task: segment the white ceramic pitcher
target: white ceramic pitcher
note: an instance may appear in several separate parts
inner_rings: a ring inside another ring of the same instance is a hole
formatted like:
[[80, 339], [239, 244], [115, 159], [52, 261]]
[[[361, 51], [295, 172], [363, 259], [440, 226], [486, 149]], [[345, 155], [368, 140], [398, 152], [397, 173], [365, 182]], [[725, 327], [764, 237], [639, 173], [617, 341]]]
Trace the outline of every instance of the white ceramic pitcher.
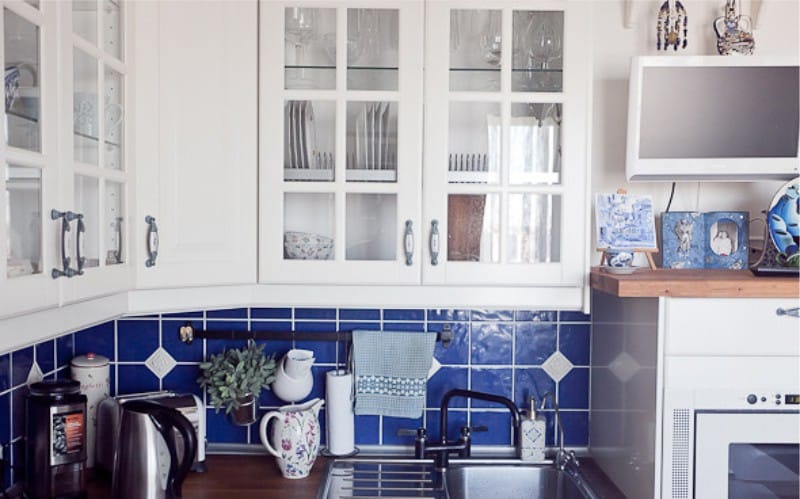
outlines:
[[[303, 404], [282, 406], [278, 411], [272, 411], [265, 414], [260, 423], [260, 437], [262, 443], [272, 455], [276, 457], [281, 473], [285, 478], [294, 479], [304, 478], [308, 476], [318, 454], [320, 443], [320, 431], [318, 415], [325, 400], [315, 398]], [[268, 423], [274, 418], [270, 438], [267, 437]]]

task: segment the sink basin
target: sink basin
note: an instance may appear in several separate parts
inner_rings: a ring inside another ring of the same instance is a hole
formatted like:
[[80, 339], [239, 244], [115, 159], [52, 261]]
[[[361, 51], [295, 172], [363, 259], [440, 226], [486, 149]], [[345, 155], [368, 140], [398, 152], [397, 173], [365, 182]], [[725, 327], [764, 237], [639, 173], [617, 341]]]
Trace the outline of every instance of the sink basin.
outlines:
[[581, 499], [589, 497], [583, 493], [575, 478], [551, 466], [475, 465], [456, 465], [447, 470], [445, 483], [449, 499], [513, 498]]

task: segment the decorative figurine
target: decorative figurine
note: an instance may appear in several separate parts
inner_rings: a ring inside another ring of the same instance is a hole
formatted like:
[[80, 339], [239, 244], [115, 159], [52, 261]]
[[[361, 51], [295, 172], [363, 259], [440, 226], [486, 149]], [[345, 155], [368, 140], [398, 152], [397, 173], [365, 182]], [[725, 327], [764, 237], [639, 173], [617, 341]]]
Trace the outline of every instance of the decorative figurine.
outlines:
[[713, 25], [717, 38], [717, 50], [720, 55], [738, 54], [749, 55], [753, 54], [755, 44], [751, 28], [752, 22], [750, 17], [737, 12], [736, 4], [736, 0], [727, 0], [724, 10], [724, 15], [716, 19]]
[[668, 50], [670, 46], [676, 51], [680, 48], [687, 48], [688, 17], [685, 9], [680, 0], [676, 0], [674, 9], [670, 7], [670, 0], [665, 0], [659, 10], [657, 28], [657, 50]]

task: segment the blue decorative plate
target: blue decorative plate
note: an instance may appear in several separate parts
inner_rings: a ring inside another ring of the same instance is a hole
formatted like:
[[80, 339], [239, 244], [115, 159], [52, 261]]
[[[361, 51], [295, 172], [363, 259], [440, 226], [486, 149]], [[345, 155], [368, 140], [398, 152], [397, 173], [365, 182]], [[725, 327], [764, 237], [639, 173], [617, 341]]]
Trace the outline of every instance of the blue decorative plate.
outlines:
[[773, 243], [779, 252], [777, 260], [783, 266], [800, 267], [800, 176], [788, 182], [778, 191], [773, 199], [767, 216], [770, 235]]

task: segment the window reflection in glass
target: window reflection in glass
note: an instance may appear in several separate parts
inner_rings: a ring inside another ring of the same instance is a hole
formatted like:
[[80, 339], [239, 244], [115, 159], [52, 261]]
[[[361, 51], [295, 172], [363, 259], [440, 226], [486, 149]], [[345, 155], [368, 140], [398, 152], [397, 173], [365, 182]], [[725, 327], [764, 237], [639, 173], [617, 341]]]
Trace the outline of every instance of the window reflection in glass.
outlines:
[[42, 269], [41, 180], [41, 170], [36, 168], [8, 165], [5, 172], [5, 180], [6, 218], [5, 222], [6, 232], [5, 237], [8, 245], [6, 261], [7, 265], [6, 276], [12, 278], [41, 273]]

